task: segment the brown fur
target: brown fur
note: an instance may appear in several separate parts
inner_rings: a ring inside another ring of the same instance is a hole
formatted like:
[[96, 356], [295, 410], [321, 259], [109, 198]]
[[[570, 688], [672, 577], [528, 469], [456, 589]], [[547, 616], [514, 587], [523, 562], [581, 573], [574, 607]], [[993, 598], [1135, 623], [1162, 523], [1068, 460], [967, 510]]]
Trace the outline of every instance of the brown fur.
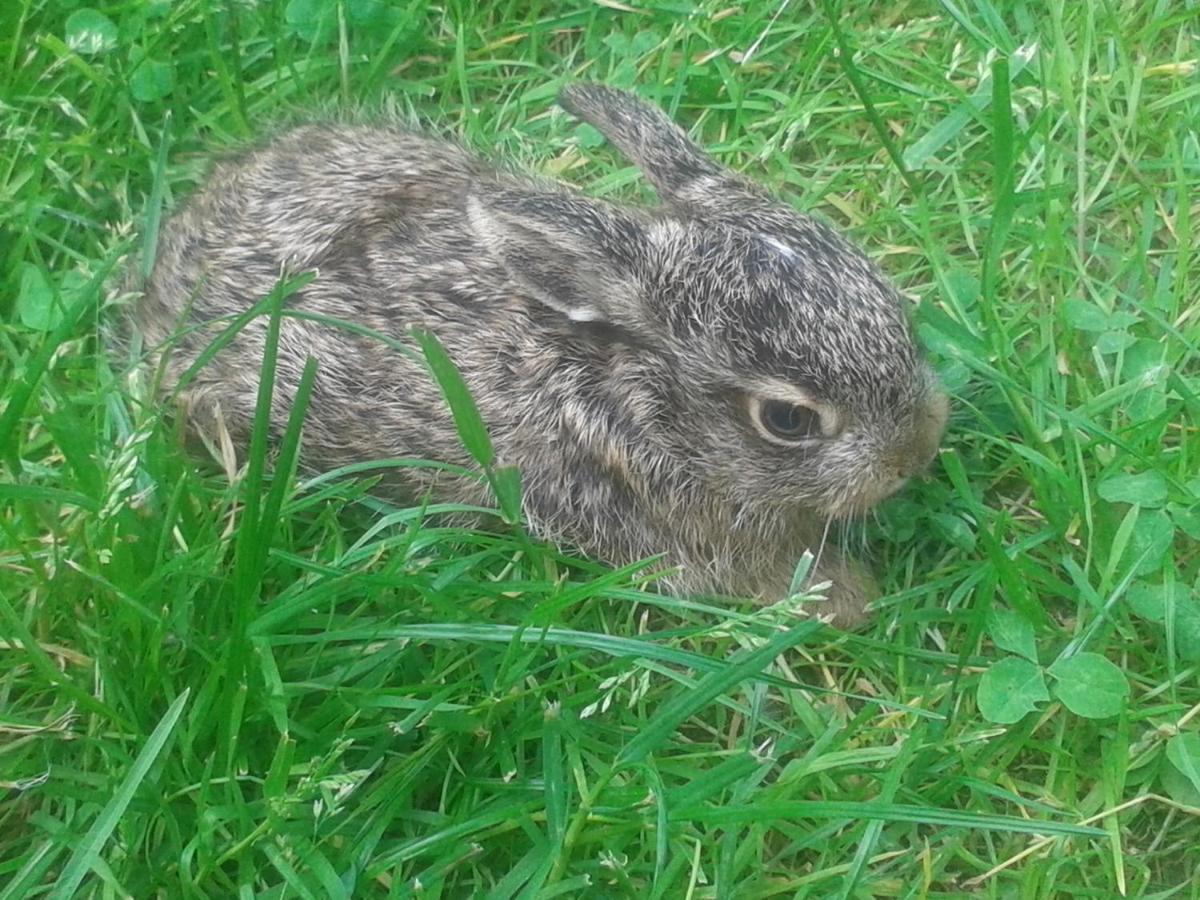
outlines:
[[[581, 84], [563, 91], [561, 104], [602, 132], [643, 169], [665, 202], [653, 211], [615, 206], [489, 164], [454, 144], [398, 128], [312, 125], [296, 128], [215, 168], [206, 186], [164, 225], [157, 260], [134, 317], [150, 348], [167, 348], [164, 389], [169, 392], [219, 328], [205, 324], [243, 311], [271, 291], [281, 273], [317, 270], [317, 279], [287, 301], [292, 307], [359, 323], [400, 340], [415, 326], [436, 333], [470, 386], [502, 460], [523, 471], [525, 513], [533, 532], [617, 565], [662, 553], [680, 572], [667, 583], [672, 590], [781, 598], [804, 549], [820, 551], [813, 578], [833, 580], [829, 607], [842, 626], [858, 622], [875, 590], [861, 569], [822, 542], [829, 520], [860, 514], [931, 460], [945, 425], [946, 400], [914, 344], [899, 297], [863, 255], [842, 237], [719, 167], [658, 109], [617, 90]], [[469, 466], [448, 410], [423, 364], [374, 340], [308, 320], [283, 319], [273, 415], [285, 418], [308, 355], [320, 363], [303, 442], [303, 465], [317, 471], [374, 458], [421, 457]], [[240, 445], [245, 445], [253, 417], [266, 323], [254, 319], [181, 394], [199, 428], [219, 415]], [[822, 436], [784, 444], [749, 413], [754, 397], [821, 410]], [[387, 490], [407, 499], [431, 489], [437, 501], [487, 502], [476, 479], [396, 469]]]

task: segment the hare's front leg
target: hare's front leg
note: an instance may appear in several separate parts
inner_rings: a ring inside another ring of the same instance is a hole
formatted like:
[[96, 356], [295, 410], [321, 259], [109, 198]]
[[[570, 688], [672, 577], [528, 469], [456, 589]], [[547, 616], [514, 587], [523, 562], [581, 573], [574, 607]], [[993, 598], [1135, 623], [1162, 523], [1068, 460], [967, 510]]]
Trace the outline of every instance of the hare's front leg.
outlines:
[[860, 563], [828, 547], [810, 577], [809, 583], [831, 582], [824, 601], [810, 605], [814, 613], [823, 617], [830, 617], [833, 625], [844, 630], [854, 630], [869, 617], [868, 606], [881, 595], [877, 582]]

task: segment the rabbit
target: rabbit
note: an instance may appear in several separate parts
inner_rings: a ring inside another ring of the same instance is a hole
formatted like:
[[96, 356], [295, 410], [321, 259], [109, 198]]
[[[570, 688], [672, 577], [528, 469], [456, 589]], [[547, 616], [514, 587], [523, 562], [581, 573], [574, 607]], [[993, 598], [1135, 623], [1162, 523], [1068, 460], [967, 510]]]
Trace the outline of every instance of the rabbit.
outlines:
[[[317, 277], [285, 301], [290, 308], [347, 320], [404, 341], [415, 327], [435, 333], [464, 378], [489, 429], [499, 459], [523, 473], [523, 515], [532, 534], [618, 566], [662, 555], [665, 589], [673, 594], [746, 597], [770, 603], [788, 596], [797, 562], [806, 549], [817, 555], [809, 580], [832, 582], [818, 612], [839, 628], [859, 625], [878, 590], [864, 568], [823, 539], [831, 523], [860, 516], [933, 460], [947, 422], [948, 400], [913, 338], [900, 294], [850, 241], [709, 158], [662, 110], [622, 90], [580, 82], [561, 89], [559, 105], [600, 132], [644, 172], [662, 203], [642, 209], [589, 198], [558, 183], [510, 171], [445, 140], [395, 126], [313, 124], [298, 126], [215, 166], [206, 185], [164, 224], [151, 273], [132, 316], [147, 346], [159, 350], [161, 389], [181, 402], [194, 429], [222, 426], [240, 447], [249, 442], [267, 321], [255, 317], [178, 392], [178, 381], [230, 316], [243, 312], [273, 289], [282, 274], [314, 271]], [[301, 461], [309, 472], [380, 458], [416, 457], [470, 467], [447, 405], [424, 364], [376, 339], [326, 323], [284, 316], [280, 333], [272, 420], [285, 421], [307, 357], [319, 362], [303, 434]], [[380, 490], [398, 499], [487, 504], [489, 490], [480, 479], [452, 471], [404, 467], [386, 476]]]

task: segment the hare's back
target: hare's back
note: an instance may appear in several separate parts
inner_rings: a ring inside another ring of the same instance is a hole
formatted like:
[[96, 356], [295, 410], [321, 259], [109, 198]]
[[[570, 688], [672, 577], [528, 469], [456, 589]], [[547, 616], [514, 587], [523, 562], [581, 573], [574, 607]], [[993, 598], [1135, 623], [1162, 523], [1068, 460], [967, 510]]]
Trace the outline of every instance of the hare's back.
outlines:
[[217, 163], [204, 187], [165, 223], [139, 317], [154, 339], [164, 339], [189, 303], [194, 318], [236, 313], [270, 290], [282, 272], [319, 268], [337, 246], [361, 244], [394, 222], [444, 219], [462, 206], [469, 184], [492, 173], [482, 161], [454, 143], [395, 128], [361, 126], [307, 125], [284, 132], [264, 144]]

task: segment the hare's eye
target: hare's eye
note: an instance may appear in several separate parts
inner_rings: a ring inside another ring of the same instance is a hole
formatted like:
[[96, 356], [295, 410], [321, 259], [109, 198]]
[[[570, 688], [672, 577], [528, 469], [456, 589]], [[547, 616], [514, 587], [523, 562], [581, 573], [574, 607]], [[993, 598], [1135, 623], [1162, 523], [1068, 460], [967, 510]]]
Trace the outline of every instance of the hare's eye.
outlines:
[[758, 403], [756, 412], [759, 424], [769, 437], [786, 442], [796, 442], [819, 437], [823, 435], [821, 417], [818, 411], [810, 407], [781, 400], [763, 400]]

